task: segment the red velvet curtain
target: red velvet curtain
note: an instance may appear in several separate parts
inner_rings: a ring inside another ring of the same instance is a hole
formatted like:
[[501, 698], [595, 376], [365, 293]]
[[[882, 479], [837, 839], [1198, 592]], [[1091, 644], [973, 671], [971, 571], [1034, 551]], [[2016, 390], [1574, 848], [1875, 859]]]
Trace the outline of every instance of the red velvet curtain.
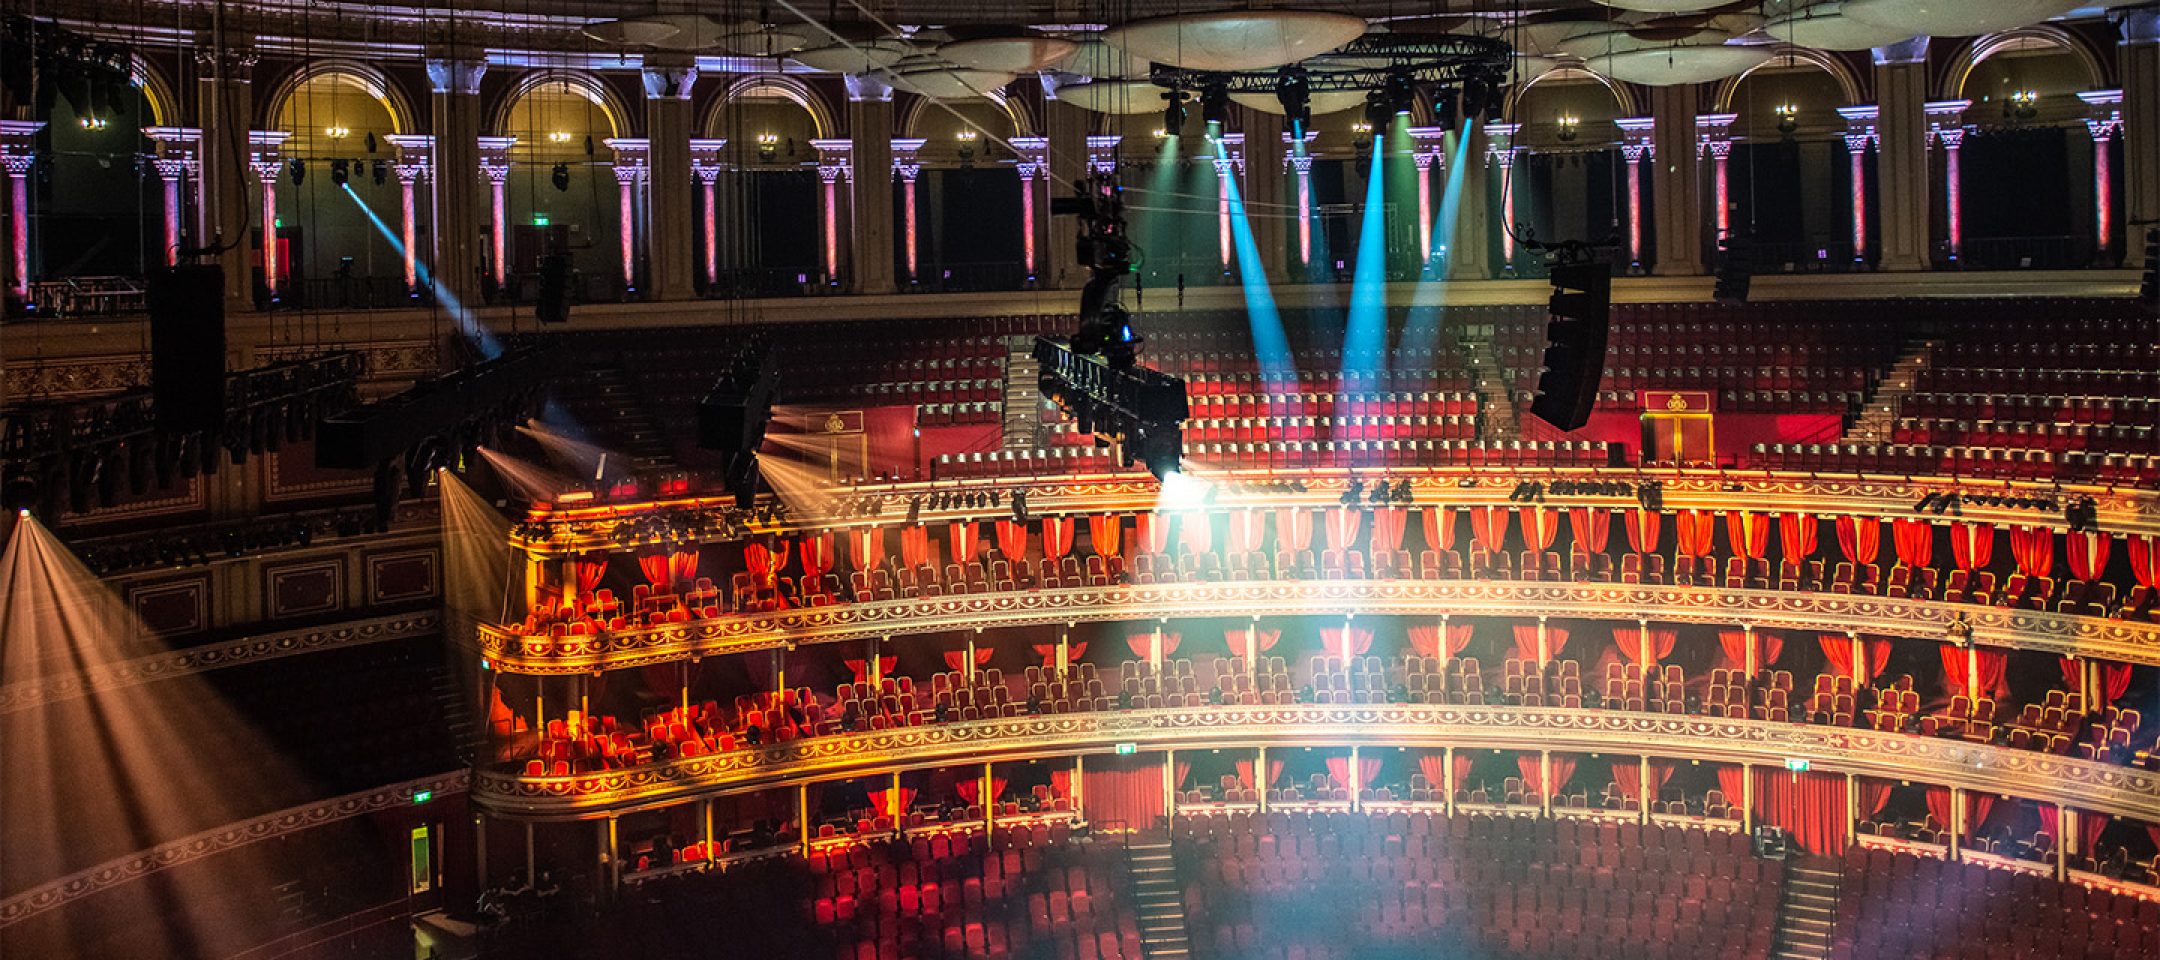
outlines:
[[1726, 512], [1726, 520], [1728, 540], [1736, 552], [1752, 559], [1766, 558], [1769, 534], [1772, 524], [1768, 518], [1743, 510]]
[[607, 556], [603, 553], [594, 553], [582, 556], [573, 561], [573, 575], [577, 593], [580, 597], [588, 596], [595, 591], [604, 577], [606, 570]]
[[[1852, 657], [1852, 638], [1844, 634], [1821, 633], [1819, 637], [1819, 643], [1835, 672], [1835, 676], [1854, 676]], [[1863, 638], [1861, 646], [1865, 661], [1856, 682], [1865, 683], [1879, 676], [1887, 663], [1890, 647], [1889, 640]]]
[[1028, 553], [1029, 533], [1027, 525], [1019, 521], [1007, 519], [996, 521], [994, 532], [999, 551], [1009, 560], [1017, 560], [1024, 559]]
[[901, 557], [906, 566], [910, 569], [918, 568], [930, 562], [929, 532], [926, 526], [918, 525], [901, 529]]
[[[649, 584], [655, 587], [667, 587], [670, 582], [669, 558], [665, 553], [650, 553], [639, 556], [638, 561], [640, 571]], [[754, 577], [763, 566], [755, 561], [757, 554], [749, 554], [749, 550], [764, 551], [765, 547], [761, 544], [753, 543], [746, 548], [746, 554], [752, 558], [751, 569]]]
[[2051, 574], [2054, 555], [2054, 532], [2045, 528], [2020, 527], [2012, 529], [2010, 538], [2013, 558], [2019, 570], [2031, 577], [2047, 577]]
[[1302, 551], [1310, 548], [1313, 531], [1312, 512], [1299, 508], [1286, 507], [1275, 510], [1277, 551]]
[[1430, 787], [1436, 790], [1441, 789], [1446, 785], [1446, 757], [1439, 753], [1429, 753], [1418, 756], [1418, 768]]
[[1950, 788], [1938, 786], [1927, 786], [1924, 791], [1925, 804], [1930, 816], [1938, 828], [1945, 831], [1953, 826]]
[[1653, 553], [1659, 548], [1661, 513], [1642, 509], [1628, 510], [1624, 518], [1624, 524], [1631, 551], [1638, 553]]
[[1582, 507], [1569, 509], [1569, 519], [1572, 535], [1576, 544], [1588, 553], [1601, 553], [1606, 550], [1609, 537], [1609, 527], [1612, 514], [1607, 510]]
[[1839, 516], [1836, 524], [1840, 546], [1846, 558], [1856, 564], [1868, 564], [1873, 563], [1879, 551], [1881, 538], [1878, 518], [1849, 516]]
[[[853, 682], [866, 682], [868, 677], [868, 662], [864, 659], [847, 659], [842, 662], [851, 672], [853, 677]], [[897, 663], [897, 656], [885, 656], [879, 658], [880, 674], [889, 678]]]
[[[1243, 628], [1225, 628], [1226, 645], [1233, 656], [1249, 658], [1257, 655], [1254, 651], [1247, 649], [1247, 630]], [[1252, 638], [1258, 648], [1258, 653], [1264, 653], [1273, 649], [1279, 641], [1281, 634], [1279, 629], [1255, 628], [1252, 632]]]
[[[945, 651], [943, 657], [948, 669], [957, 671], [963, 670], [966, 664], [967, 653], [964, 649]], [[993, 649], [989, 647], [978, 647], [975, 651], [975, 666], [980, 667], [988, 663], [993, 653]]]
[[[1138, 658], [1145, 660], [1150, 659], [1150, 650], [1155, 641], [1154, 631], [1130, 633], [1127, 638], [1128, 646]], [[1180, 635], [1175, 632], [1165, 631], [1160, 634], [1161, 657], [1171, 657], [1179, 646]]]
[[1062, 799], [1071, 798], [1071, 788], [1072, 770], [1068, 767], [1054, 767], [1051, 772], [1051, 792], [1054, 797]]
[[1376, 551], [1396, 552], [1402, 549], [1408, 512], [1400, 507], [1374, 508], [1371, 548]]
[[1162, 554], [1167, 550], [1170, 524], [1168, 518], [1156, 513], [1139, 513], [1135, 517], [1135, 547], [1140, 553], [1155, 554]]
[[1646, 631], [1638, 627], [1613, 627], [1613, 636], [1615, 644], [1629, 661], [1647, 666], [1655, 665], [1671, 653], [1676, 643], [1677, 635], [1676, 630], [1653, 627]]
[[1236, 779], [1242, 789], [1253, 789], [1254, 760], [1248, 759], [1240, 759], [1234, 762]]
[[816, 577], [821, 576], [832, 569], [835, 558], [834, 536], [828, 532], [805, 537], [801, 543], [801, 562], [806, 576]]
[[1863, 777], [1855, 779], [1859, 818], [1864, 821], [1872, 818], [1881, 812], [1886, 805], [1892, 791], [1892, 782], [1872, 778]]
[[1358, 782], [1361, 789], [1370, 789], [1379, 774], [1382, 764], [1381, 758], [1370, 756], [1361, 756], [1359, 763], [1359, 778]]
[[1208, 514], [1204, 512], [1191, 512], [1183, 515], [1180, 519], [1180, 541], [1186, 553], [1197, 556], [1209, 553], [1213, 550], [1213, 534], [1212, 525]]
[[1453, 766], [1454, 781], [1458, 789], [1464, 789], [1469, 775], [1473, 769], [1475, 757], [1467, 754], [1459, 754], [1454, 757]]
[[870, 527], [849, 530], [850, 558], [854, 570], [869, 571], [879, 568], [886, 552], [886, 529], [882, 527]]
[[1745, 769], [1737, 764], [1722, 764], [1717, 766], [1716, 772], [1721, 791], [1725, 794], [1727, 801], [1737, 806], [1743, 802], [1745, 792]]
[[1556, 539], [1561, 520], [1561, 511], [1538, 506], [1522, 506], [1517, 509], [1525, 540], [1530, 548], [1540, 551], [1549, 550]]
[[2112, 535], [2105, 533], [2079, 531], [2066, 534], [2066, 543], [2069, 568], [2073, 576], [2083, 580], [2096, 580], [2103, 574], [2110, 556], [2112, 545]]
[[[1441, 657], [1440, 646], [1443, 634], [1440, 624], [1427, 625], [1414, 625], [1408, 628], [1408, 638], [1414, 652], [1421, 657]], [[1444, 656], [1453, 657], [1466, 647], [1472, 636], [1472, 626], [1467, 624], [1459, 625], [1450, 624], [1445, 630], [1446, 650]]]
[[2160, 537], [2149, 535], [2128, 536], [2127, 541], [2129, 564], [2137, 583], [2150, 588], [2160, 585], [2160, 549], [2156, 549], [2156, 545], [2160, 545]]
[[1325, 512], [1326, 541], [1330, 550], [1340, 551], [1349, 549], [1356, 539], [1362, 524], [1362, 511], [1356, 508], [1346, 507], [1336, 507]]
[[1898, 519], [1893, 522], [1893, 539], [1897, 555], [1901, 562], [1911, 567], [1925, 567], [1931, 563], [1934, 539], [1933, 526], [1928, 521], [1916, 519]]
[[[1615, 761], [1611, 766], [1613, 780], [1625, 798], [1641, 801], [1642, 774], [1639, 763], [1631, 761]], [[1659, 795], [1665, 783], [1669, 780], [1673, 770], [1671, 762], [1652, 760], [1649, 769], [1650, 786], [1653, 799]], [[1737, 792], [1727, 791], [1731, 794], [1730, 801], [1737, 804], [1739, 797]]]
[[1324, 651], [1328, 656], [1347, 657], [1363, 656], [1368, 652], [1372, 644], [1373, 634], [1371, 630], [1361, 627], [1350, 627], [1347, 631], [1347, 643], [1345, 629], [1340, 627], [1328, 627], [1321, 630]]
[[1427, 508], [1422, 512], [1426, 546], [1430, 549], [1437, 551], [1452, 549], [1455, 541], [1454, 514], [1452, 508], [1435, 506]]
[[1779, 515], [1779, 529], [1783, 560], [1796, 563], [1816, 552], [1819, 524], [1818, 517], [1806, 512]]
[[948, 527], [949, 536], [948, 547], [952, 562], [964, 564], [973, 561], [980, 553], [979, 525], [976, 521], [950, 523]]
[[1951, 540], [1953, 560], [1959, 569], [1970, 571], [1985, 569], [1991, 562], [1995, 542], [1992, 524], [1968, 522], [1951, 523]]
[[1707, 511], [1689, 510], [1677, 514], [1676, 521], [1677, 549], [1682, 554], [1698, 558], [1708, 556], [1714, 548], [1716, 525], [1716, 514]]
[[[1977, 646], [1971, 652], [1973, 661], [1978, 667], [1976, 688], [1982, 697], [2000, 696], [2004, 689], [2007, 655], [2005, 651]], [[1968, 688], [1968, 658], [1966, 649], [1948, 643], [1940, 645], [1940, 658], [1945, 672], [1947, 685], [1952, 695], [1963, 695]]]
[[904, 788], [875, 790], [869, 792], [869, 798], [873, 809], [879, 817], [898, 818], [909, 810], [917, 791], [911, 788]]
[[[1057, 643], [1031, 645], [1031, 650], [1038, 655], [1042, 667], [1046, 670], [1053, 670], [1057, 665]], [[1068, 643], [1068, 659], [1076, 663], [1086, 650], [1086, 641]]]
[[1765, 822], [1784, 828], [1802, 851], [1825, 856], [1841, 856], [1845, 848], [1848, 827], [1844, 776], [1836, 774], [1810, 772], [1798, 773], [1759, 769], [1755, 784], [1757, 805]]
[[1548, 761], [1552, 776], [1548, 784], [1543, 775], [1539, 756], [1526, 753], [1517, 756], [1517, 766], [1529, 794], [1544, 796], [1556, 795], [1570, 782], [1577, 762], [1572, 756], [1553, 754]]
[[1074, 543], [1076, 524], [1074, 518], [1068, 517], [1044, 517], [1041, 521], [1041, 532], [1044, 556], [1049, 559], [1061, 559], [1069, 554]]
[[[1719, 631], [1719, 640], [1728, 665], [1734, 668], [1745, 669], [1749, 632], [1741, 630]], [[1783, 640], [1781, 636], [1771, 631], [1758, 630], [1753, 632], [1757, 656], [1756, 665], [1758, 669], [1766, 669], [1777, 660], [1782, 651]]]
[[1235, 554], [1243, 554], [1259, 550], [1265, 538], [1265, 514], [1257, 510], [1239, 510], [1228, 513], [1228, 549]]
[[1474, 544], [1487, 551], [1496, 551], [1501, 549], [1507, 535], [1512, 513], [1506, 507], [1489, 506], [1469, 508]]
[[1092, 547], [1098, 555], [1108, 558], [1120, 557], [1121, 553], [1123, 524], [1121, 516], [1116, 514], [1095, 515], [1088, 518]]
[[1513, 650], [1514, 659], [1525, 661], [1536, 661], [1538, 648], [1538, 627], [1535, 623], [1523, 624], [1519, 623], [1512, 626], [1512, 634], [1514, 643]]

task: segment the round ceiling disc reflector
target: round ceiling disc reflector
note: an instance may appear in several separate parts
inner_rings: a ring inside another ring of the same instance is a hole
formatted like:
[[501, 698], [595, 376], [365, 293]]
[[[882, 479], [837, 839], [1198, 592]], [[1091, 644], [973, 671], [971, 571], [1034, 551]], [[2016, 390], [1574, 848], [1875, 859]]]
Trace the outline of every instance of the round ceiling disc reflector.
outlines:
[[[1329, 115], [1360, 106], [1366, 101], [1366, 92], [1359, 90], [1322, 91], [1309, 94], [1308, 103], [1309, 115], [1316, 117]], [[1271, 114], [1282, 115], [1284, 110], [1277, 96], [1272, 93], [1233, 93], [1230, 100], [1250, 109]]]
[[1832, 0], [1772, 18], [1763, 27], [1762, 33], [1778, 42], [1824, 50], [1849, 51], [1868, 49], [1902, 41], [1913, 34], [1901, 29], [1862, 22], [1844, 14], [1843, 3]]
[[1717, 45], [1682, 45], [1595, 56], [1586, 61], [1589, 69], [1615, 79], [1652, 86], [1665, 86], [1713, 81], [1737, 75], [1772, 59], [1775, 51], [1759, 46]]
[[892, 85], [897, 89], [931, 99], [968, 99], [988, 97], [1012, 81], [1012, 75], [1007, 73], [952, 67], [948, 68], [930, 67], [897, 74], [891, 78]]
[[813, 69], [840, 74], [858, 74], [875, 72], [892, 66], [913, 53], [912, 49], [896, 41], [866, 41], [847, 45], [836, 44], [804, 50], [792, 55], [791, 59]]
[[1078, 44], [1070, 40], [1051, 37], [1015, 37], [959, 40], [943, 44], [936, 51], [941, 58], [961, 68], [1016, 74], [1040, 71], [1058, 63], [1076, 51]]
[[[1098, 80], [1093, 82], [1061, 86], [1057, 90], [1057, 100], [1094, 112], [1118, 115], [1135, 115], [1161, 112], [1166, 104], [1162, 97], [1164, 89], [1146, 81]], [[1273, 98], [1271, 94], [1266, 97], [1272, 102]]]
[[1192, 70], [1232, 72], [1264, 69], [1292, 63], [1334, 50], [1367, 32], [1363, 18], [1334, 12], [1302, 10], [1264, 10], [1185, 14], [1150, 18], [1119, 25], [1103, 33], [1104, 40], [1136, 57]]
[[1841, 9], [1843, 15], [1859, 22], [1903, 32], [1907, 35], [1927, 34], [1937, 36], [1975, 36], [2029, 25], [2066, 13], [2082, 4], [2082, 0], [1846, 0]]

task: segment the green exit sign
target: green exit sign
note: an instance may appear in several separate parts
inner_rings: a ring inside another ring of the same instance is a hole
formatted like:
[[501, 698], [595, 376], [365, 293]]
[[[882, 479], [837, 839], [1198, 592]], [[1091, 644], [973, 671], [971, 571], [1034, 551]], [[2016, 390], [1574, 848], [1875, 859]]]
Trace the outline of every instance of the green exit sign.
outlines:
[[550, 226], [550, 219], [548, 215], [543, 213], [536, 213], [533, 217], [533, 225], [541, 227]]
[[428, 803], [432, 800], [433, 795], [432, 791], [427, 790], [415, 791], [412, 797], [412, 802], [416, 805]]
[[1122, 742], [1116, 744], [1114, 749], [1117, 755], [1131, 755], [1137, 752], [1137, 744], [1130, 742]]
[[1807, 772], [1810, 768], [1810, 763], [1807, 759], [1789, 758], [1785, 762], [1786, 769], [1792, 772]]

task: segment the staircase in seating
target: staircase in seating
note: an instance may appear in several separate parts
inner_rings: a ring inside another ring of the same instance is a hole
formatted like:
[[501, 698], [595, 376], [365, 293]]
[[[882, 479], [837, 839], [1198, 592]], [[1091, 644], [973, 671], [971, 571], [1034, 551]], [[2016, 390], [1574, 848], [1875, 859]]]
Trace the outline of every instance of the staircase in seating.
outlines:
[[1186, 960], [1190, 953], [1182, 891], [1178, 879], [1171, 845], [1165, 838], [1144, 834], [1133, 838], [1126, 848], [1127, 868], [1130, 875], [1143, 952], [1147, 960]]
[[1473, 381], [1480, 396], [1481, 439], [1487, 442], [1520, 439], [1518, 413], [1510, 380], [1497, 360], [1492, 341], [1488, 338], [1466, 337], [1461, 341]]
[[602, 409], [610, 422], [603, 427], [604, 435], [617, 440], [620, 452], [631, 459], [628, 469], [639, 472], [670, 469], [676, 465], [673, 452], [635, 391], [630, 388], [621, 369], [614, 366], [604, 366], [586, 371], [586, 389], [593, 394], [595, 404]]
[[1032, 356], [1034, 338], [1030, 336], [1005, 337], [1008, 351], [1004, 366], [1004, 401], [1002, 415], [1002, 447], [1006, 449], [1036, 449], [1038, 428], [1041, 422], [1039, 382], [1039, 365]]
[[1776, 960], [1826, 960], [1830, 957], [1843, 863], [1833, 858], [1801, 857], [1788, 863], [1782, 890], [1778, 924], [1772, 943], [1771, 956]]
[[1878, 381], [1864, 402], [1857, 418], [1846, 432], [1844, 442], [1888, 442], [1892, 437], [1902, 399], [1913, 391], [1920, 373], [1931, 365], [1939, 340], [1920, 340], [1906, 343], [1901, 349], [1898, 357], [1884, 377]]

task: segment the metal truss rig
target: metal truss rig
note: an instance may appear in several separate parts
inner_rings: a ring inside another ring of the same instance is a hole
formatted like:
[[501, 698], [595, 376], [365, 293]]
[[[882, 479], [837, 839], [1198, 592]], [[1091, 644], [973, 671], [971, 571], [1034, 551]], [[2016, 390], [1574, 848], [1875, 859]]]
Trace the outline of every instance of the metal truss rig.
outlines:
[[1505, 77], [1513, 54], [1512, 46], [1499, 38], [1451, 35], [1366, 35], [1329, 54], [1283, 68], [1234, 72], [1198, 71], [1156, 63], [1150, 74], [1150, 82], [1171, 90], [1200, 91], [1219, 86], [1229, 93], [1275, 93], [1285, 75], [1302, 74], [1310, 92], [1380, 89], [1391, 76], [1407, 76], [1417, 83], [1452, 84], [1476, 76]]

